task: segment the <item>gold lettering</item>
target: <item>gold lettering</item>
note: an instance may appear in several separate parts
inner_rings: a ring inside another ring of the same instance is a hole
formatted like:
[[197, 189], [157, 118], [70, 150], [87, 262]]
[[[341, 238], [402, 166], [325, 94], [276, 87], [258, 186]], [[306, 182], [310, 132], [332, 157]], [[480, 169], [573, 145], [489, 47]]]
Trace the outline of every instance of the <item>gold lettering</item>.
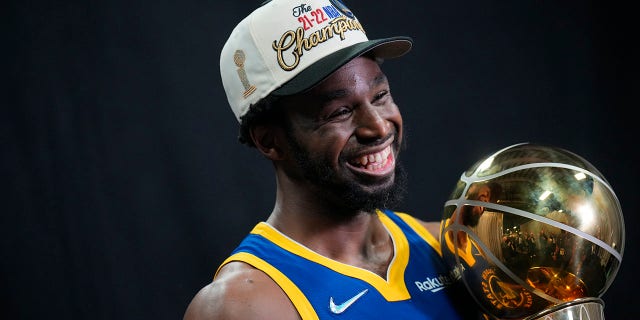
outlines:
[[[346, 32], [353, 31], [358, 31], [365, 32], [361, 24], [356, 19], [347, 19], [344, 15], [332, 20], [324, 27], [306, 36], [303, 28], [299, 27], [295, 30], [286, 31], [279, 40], [273, 42], [272, 47], [276, 54], [278, 63], [283, 70], [288, 71], [294, 70], [300, 64], [300, 59], [303, 55], [305, 51], [311, 51], [312, 49], [338, 35], [342, 41], [346, 36]], [[285, 59], [288, 55], [292, 56], [294, 59]]]
[[307, 43], [307, 39], [305, 37], [305, 32], [303, 28], [299, 27], [297, 30], [296, 35], [297, 36], [296, 43], [296, 50], [301, 57], [304, 53], [303, 49], [309, 50], [310, 49]]
[[308, 48], [305, 47], [305, 49], [309, 50], [310, 49], [313, 47], [317, 46], [320, 42], [321, 43], [320, 39], [321, 35], [319, 32], [315, 32], [309, 36], [308, 39], [308, 43], [310, 47]]
[[322, 38], [322, 42], [327, 41], [328, 39], [333, 37], [333, 30], [330, 28], [323, 28], [322, 30], [321, 28]]
[[292, 53], [295, 59], [293, 64], [289, 65], [288, 66], [283, 56], [284, 52], [290, 48], [295, 42], [296, 31], [286, 31], [282, 36], [279, 42], [274, 42], [272, 47], [277, 53], [277, 57], [278, 63], [285, 71], [289, 71], [294, 69], [299, 63], [300, 55], [297, 50]]

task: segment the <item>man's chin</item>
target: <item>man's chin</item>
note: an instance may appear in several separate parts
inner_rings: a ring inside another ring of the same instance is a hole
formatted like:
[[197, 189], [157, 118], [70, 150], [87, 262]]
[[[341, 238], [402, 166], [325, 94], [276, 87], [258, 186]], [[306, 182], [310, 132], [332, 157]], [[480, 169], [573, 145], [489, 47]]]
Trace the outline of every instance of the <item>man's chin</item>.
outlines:
[[406, 193], [407, 177], [405, 171], [401, 166], [397, 166], [395, 172], [394, 176], [389, 179], [385, 185], [378, 184], [374, 186], [353, 185], [348, 188], [343, 195], [344, 202], [352, 209], [369, 212], [373, 212], [377, 209], [383, 209], [392, 208], [399, 205], [402, 201]]

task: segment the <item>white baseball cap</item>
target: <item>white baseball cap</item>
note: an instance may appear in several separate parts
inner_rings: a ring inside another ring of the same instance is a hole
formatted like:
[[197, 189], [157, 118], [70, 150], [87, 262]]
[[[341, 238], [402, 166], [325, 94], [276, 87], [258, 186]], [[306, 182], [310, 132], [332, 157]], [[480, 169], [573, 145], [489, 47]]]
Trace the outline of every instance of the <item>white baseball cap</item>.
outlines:
[[230, 106], [239, 122], [251, 106], [270, 94], [282, 96], [296, 94], [312, 87], [354, 58], [368, 52], [381, 59], [398, 57], [408, 52], [412, 45], [412, 39], [408, 37], [396, 37], [372, 40], [368, 39], [362, 26], [353, 13], [339, 0], [273, 0], [265, 2], [237, 25], [232, 32], [222, 50], [220, 60], [220, 69], [223, 84]]

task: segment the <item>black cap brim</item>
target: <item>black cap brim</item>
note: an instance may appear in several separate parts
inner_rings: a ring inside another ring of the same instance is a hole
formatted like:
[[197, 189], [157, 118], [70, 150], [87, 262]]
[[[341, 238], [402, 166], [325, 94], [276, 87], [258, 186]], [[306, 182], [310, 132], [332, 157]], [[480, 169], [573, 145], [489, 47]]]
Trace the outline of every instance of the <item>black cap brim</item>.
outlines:
[[411, 49], [413, 41], [410, 37], [399, 36], [390, 38], [371, 40], [353, 45], [339, 50], [325, 57], [314, 63], [277, 89], [272, 92], [273, 95], [280, 96], [285, 96], [300, 93], [311, 88], [326, 78], [341, 67], [353, 59], [366, 53], [371, 53], [374, 57], [379, 58], [386, 59], [399, 57], [405, 54]]

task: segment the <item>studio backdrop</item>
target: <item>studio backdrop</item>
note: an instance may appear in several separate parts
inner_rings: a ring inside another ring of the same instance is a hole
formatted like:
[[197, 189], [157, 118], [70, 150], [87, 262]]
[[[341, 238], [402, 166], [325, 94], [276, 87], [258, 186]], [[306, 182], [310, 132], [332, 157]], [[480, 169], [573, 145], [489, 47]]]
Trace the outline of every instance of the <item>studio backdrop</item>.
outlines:
[[[0, 221], [0, 319], [180, 319], [194, 294], [211, 280], [218, 265], [257, 222], [266, 219], [273, 207], [275, 182], [271, 164], [252, 149], [237, 143], [238, 126], [222, 89], [218, 68], [219, 51], [235, 24], [262, 1], [120, 1], [10, 1], [3, 6], [5, 81], [0, 122], [2, 209]], [[638, 56], [631, 51], [637, 37], [630, 10], [621, 4], [592, 1], [353, 1], [344, 1], [363, 24], [370, 38], [403, 35], [414, 37], [415, 47], [405, 58], [383, 62], [395, 100], [403, 113], [407, 143], [399, 158], [409, 173], [409, 191], [400, 209], [425, 220], [440, 221], [443, 205], [461, 173], [482, 157], [516, 142], [535, 142], [563, 147], [586, 158], [606, 176], [621, 202], [627, 228], [626, 249], [619, 275], [603, 298], [608, 319], [639, 318], [636, 272], [638, 265], [637, 204], [638, 157], [636, 150], [637, 133], [631, 114], [637, 108], [638, 76], [630, 71]]]

